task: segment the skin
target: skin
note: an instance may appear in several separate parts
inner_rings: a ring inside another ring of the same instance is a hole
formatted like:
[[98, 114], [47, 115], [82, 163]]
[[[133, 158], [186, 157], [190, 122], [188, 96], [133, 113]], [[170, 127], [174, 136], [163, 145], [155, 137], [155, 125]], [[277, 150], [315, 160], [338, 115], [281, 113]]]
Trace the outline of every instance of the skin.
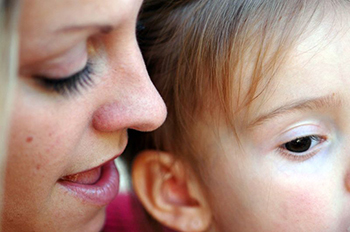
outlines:
[[[324, 18], [321, 25], [302, 36], [299, 42], [292, 48], [286, 61], [262, 95], [252, 103], [247, 121], [245, 111], [240, 114], [235, 122], [239, 122], [238, 133], [239, 141], [224, 120], [218, 128], [214, 126], [211, 119], [203, 120], [197, 127], [196, 141], [200, 141], [201, 150], [197, 154], [205, 154], [201, 161], [207, 188], [208, 198], [213, 211], [215, 225], [213, 231], [276, 232], [282, 231], [291, 232], [345, 232], [350, 230], [350, 158], [349, 154], [350, 132], [350, 99], [349, 84], [350, 41], [349, 18], [345, 15], [338, 15], [333, 18]], [[314, 141], [310, 149], [303, 153], [291, 153], [282, 145], [299, 137], [315, 135], [320, 137], [320, 141]], [[212, 133], [213, 129], [218, 133]]]
[[[76, 173], [96, 167], [114, 158], [122, 152], [127, 144], [127, 128], [145, 131], [155, 130], [165, 120], [166, 110], [163, 102], [151, 82], [145, 68], [135, 37], [136, 18], [141, 4], [141, 0], [105, 0], [101, 1], [89, 0], [23, 0], [19, 31], [21, 37], [18, 86], [15, 91], [6, 176], [2, 231], [98, 231], [102, 228], [105, 217], [104, 206], [91, 204], [76, 197], [59, 184], [59, 179], [64, 176]], [[91, 58], [93, 64], [92, 85], [79, 88], [79, 93], [63, 95], [44, 88], [38, 81], [38, 75], [54, 79], [59, 79], [73, 74], [79, 71], [85, 66], [87, 57]]]

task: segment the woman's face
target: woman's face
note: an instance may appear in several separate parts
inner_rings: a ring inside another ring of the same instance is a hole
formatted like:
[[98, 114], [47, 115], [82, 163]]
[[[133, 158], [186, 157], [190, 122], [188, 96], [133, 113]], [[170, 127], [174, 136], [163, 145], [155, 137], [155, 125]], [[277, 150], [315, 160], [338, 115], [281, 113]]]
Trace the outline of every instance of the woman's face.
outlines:
[[19, 30], [20, 38], [19, 79], [15, 93], [6, 174], [4, 214], [2, 225], [4, 231], [100, 231], [105, 219], [104, 208], [118, 192], [118, 174], [111, 161], [122, 153], [127, 143], [127, 128], [145, 131], [153, 130], [162, 124], [166, 114], [165, 106], [148, 77], [135, 37], [136, 19], [142, 0], [23, 0]]
[[260, 97], [252, 103], [249, 120], [245, 121], [242, 116], [238, 129], [239, 142], [227, 125], [219, 128], [219, 136], [212, 132], [213, 127], [202, 126], [197, 138], [202, 136], [201, 144], [208, 145], [202, 149], [206, 152], [205, 179], [209, 187], [208, 192], [214, 212], [215, 220], [219, 226], [219, 231], [296, 232], [345, 232], [350, 230], [350, 93], [349, 89], [350, 83], [350, 33], [348, 16], [344, 16], [341, 27], [336, 20], [325, 20], [323, 26], [312, 31], [313, 35], [307, 38], [292, 51], [289, 58]]

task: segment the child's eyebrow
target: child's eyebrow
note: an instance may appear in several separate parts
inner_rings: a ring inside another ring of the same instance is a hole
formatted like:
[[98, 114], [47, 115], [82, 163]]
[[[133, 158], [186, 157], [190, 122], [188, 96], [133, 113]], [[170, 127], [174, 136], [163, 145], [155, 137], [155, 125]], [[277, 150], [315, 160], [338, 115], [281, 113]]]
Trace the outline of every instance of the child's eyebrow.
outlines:
[[290, 102], [271, 111], [258, 117], [248, 124], [248, 128], [252, 128], [260, 125], [267, 121], [268, 121], [281, 115], [284, 114], [294, 111], [313, 110], [321, 108], [330, 108], [339, 107], [342, 103], [340, 99], [333, 94], [334, 95], [329, 95], [321, 97], [308, 99], [304, 99]]

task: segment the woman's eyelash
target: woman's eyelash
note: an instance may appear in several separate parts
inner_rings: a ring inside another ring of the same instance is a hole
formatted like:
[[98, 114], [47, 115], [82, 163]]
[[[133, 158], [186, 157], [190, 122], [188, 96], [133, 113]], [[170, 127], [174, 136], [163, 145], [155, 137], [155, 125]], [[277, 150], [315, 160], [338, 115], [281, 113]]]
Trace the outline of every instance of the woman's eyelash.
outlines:
[[91, 80], [91, 76], [93, 73], [92, 66], [91, 62], [88, 61], [85, 67], [80, 71], [68, 77], [57, 79], [49, 78], [41, 76], [34, 76], [39, 79], [40, 84], [50, 91], [53, 91], [58, 93], [62, 95], [74, 94], [80, 92], [80, 88], [85, 88], [93, 85], [94, 84], [92, 78]]

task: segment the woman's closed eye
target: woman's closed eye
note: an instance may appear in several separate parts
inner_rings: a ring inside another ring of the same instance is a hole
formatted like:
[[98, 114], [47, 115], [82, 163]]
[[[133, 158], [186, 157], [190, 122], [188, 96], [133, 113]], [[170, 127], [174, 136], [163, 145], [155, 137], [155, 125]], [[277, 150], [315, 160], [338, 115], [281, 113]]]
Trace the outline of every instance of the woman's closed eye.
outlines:
[[51, 78], [39, 75], [33, 77], [37, 79], [40, 85], [42, 85], [45, 89], [64, 95], [79, 93], [80, 88], [85, 88], [90, 86], [94, 83], [91, 77], [92, 73], [93, 75], [92, 63], [88, 61], [83, 69], [74, 74], [71, 75], [67, 77], [57, 78]]
[[299, 137], [282, 144], [278, 149], [281, 154], [286, 157], [294, 161], [303, 161], [308, 159], [312, 157], [318, 153], [321, 148], [321, 145], [328, 139], [324, 136], [318, 135], [307, 135], [309, 136], [305, 136]]

